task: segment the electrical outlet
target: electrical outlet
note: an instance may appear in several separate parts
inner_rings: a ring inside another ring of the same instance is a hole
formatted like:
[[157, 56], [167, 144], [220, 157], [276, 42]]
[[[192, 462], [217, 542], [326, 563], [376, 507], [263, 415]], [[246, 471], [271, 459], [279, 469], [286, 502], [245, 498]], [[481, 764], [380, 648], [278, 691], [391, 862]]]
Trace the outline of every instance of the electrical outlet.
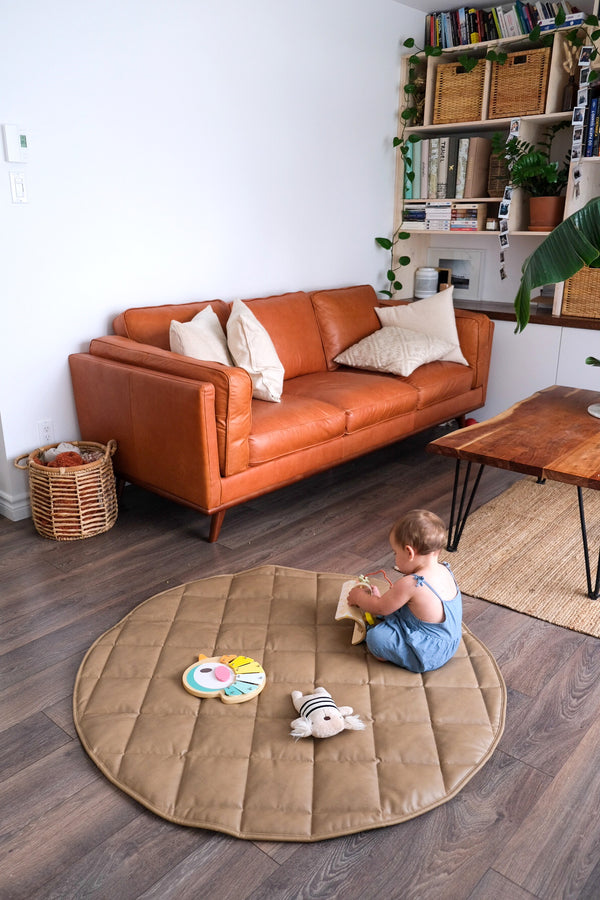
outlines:
[[45, 446], [54, 443], [54, 425], [52, 420], [47, 419], [38, 421], [37, 425], [40, 444], [40, 446]]

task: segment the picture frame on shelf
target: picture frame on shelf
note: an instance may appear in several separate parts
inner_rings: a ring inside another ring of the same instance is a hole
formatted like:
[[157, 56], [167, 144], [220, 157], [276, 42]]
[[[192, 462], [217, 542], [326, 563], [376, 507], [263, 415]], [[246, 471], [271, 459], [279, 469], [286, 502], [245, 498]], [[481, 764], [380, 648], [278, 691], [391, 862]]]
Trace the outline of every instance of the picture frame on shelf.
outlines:
[[481, 275], [484, 250], [461, 249], [438, 247], [430, 247], [427, 252], [427, 264], [438, 269], [451, 269], [451, 282], [454, 288], [453, 297], [459, 300], [481, 300]]

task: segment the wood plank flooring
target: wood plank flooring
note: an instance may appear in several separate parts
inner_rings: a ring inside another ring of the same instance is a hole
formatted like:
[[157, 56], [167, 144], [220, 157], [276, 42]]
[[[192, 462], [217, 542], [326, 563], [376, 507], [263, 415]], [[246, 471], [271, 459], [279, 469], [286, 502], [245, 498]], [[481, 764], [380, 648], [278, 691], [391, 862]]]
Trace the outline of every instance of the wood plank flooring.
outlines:
[[[510, 900], [600, 897], [600, 641], [465, 596], [464, 620], [494, 653], [508, 685], [507, 729], [493, 757], [454, 800], [405, 824], [313, 844], [240, 841], [217, 833], [175, 826], [153, 815], [107, 782], [82, 750], [72, 724], [71, 697], [76, 672], [89, 645], [143, 599], [182, 582], [270, 563], [323, 571], [358, 572], [392, 566], [387, 537], [392, 520], [407, 508], [428, 507], [448, 520], [454, 466], [451, 461], [424, 453], [426, 442], [444, 432], [436, 429], [228, 512], [218, 544], [207, 544], [208, 519], [134, 487], [125, 488], [116, 525], [107, 534], [71, 543], [46, 541], [37, 535], [30, 520], [14, 523], [0, 517], [0, 899], [88, 898], [119, 900], [209, 897], [213, 900], [266, 900], [272, 898], [327, 898], [395, 900]], [[484, 473], [477, 504], [483, 503], [509, 486], [518, 476], [491, 468]]]

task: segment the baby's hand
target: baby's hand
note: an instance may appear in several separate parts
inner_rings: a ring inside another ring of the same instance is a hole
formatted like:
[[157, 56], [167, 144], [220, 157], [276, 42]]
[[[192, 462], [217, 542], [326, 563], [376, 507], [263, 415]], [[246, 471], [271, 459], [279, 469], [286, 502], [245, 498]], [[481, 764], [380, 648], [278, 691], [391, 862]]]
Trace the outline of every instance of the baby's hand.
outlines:
[[349, 593], [347, 599], [349, 605], [354, 606], [361, 607], [366, 597], [370, 596], [381, 597], [378, 587], [376, 586], [369, 586], [362, 584], [358, 584]]

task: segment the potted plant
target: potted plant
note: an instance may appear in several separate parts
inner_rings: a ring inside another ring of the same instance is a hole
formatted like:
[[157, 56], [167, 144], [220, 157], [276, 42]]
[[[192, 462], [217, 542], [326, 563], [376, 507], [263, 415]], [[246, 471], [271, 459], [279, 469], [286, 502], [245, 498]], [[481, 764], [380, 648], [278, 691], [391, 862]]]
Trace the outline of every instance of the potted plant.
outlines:
[[534, 145], [513, 135], [505, 142], [503, 134], [495, 133], [492, 137], [492, 151], [499, 157], [504, 156], [507, 162], [510, 184], [514, 187], [520, 187], [530, 195], [530, 231], [548, 231], [555, 227], [562, 219], [565, 201], [563, 192], [567, 185], [570, 159], [567, 155], [562, 163], [551, 160], [552, 145], [557, 133], [570, 125], [567, 120], [553, 125], [545, 131], [539, 141]]

